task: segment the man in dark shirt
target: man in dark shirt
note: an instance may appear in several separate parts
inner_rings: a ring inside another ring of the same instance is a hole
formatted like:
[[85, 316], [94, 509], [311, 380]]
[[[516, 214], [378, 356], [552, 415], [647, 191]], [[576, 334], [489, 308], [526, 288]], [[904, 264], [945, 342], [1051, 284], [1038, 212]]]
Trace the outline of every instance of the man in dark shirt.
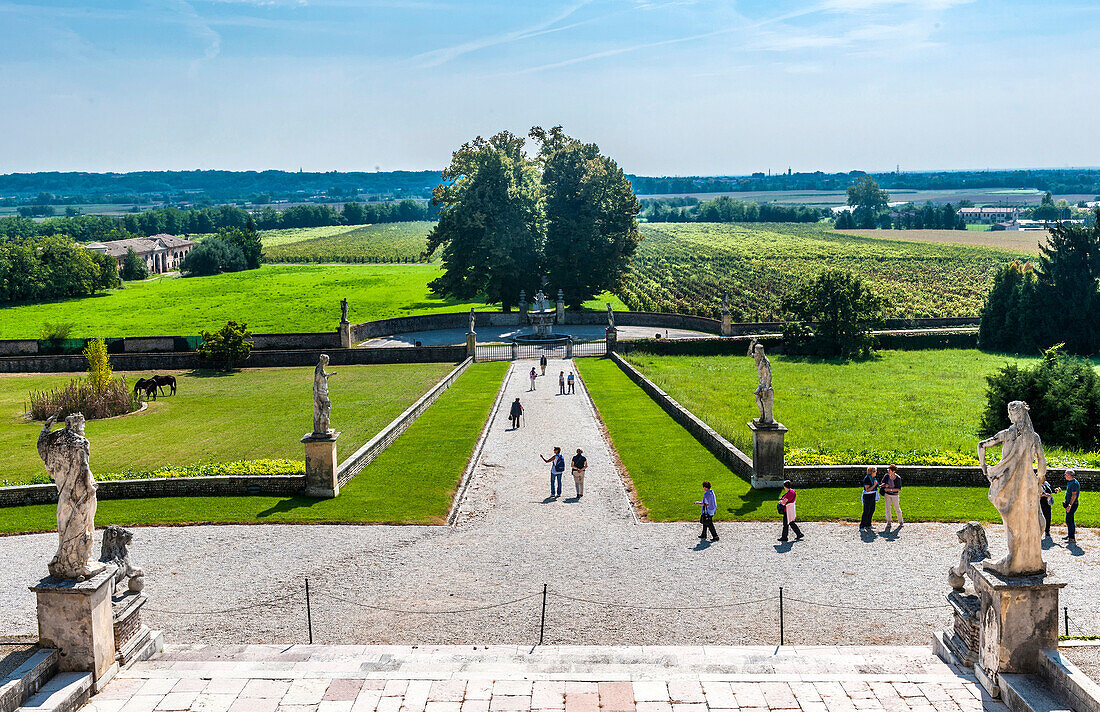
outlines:
[[877, 477], [877, 469], [874, 467], [868, 467], [862, 482], [862, 514], [860, 524], [860, 531], [871, 531], [873, 515], [877, 501], [877, 490], [879, 485], [879, 481]]
[[582, 452], [582, 449], [578, 448], [575, 455], [571, 458], [572, 473], [576, 488], [577, 498], [583, 497], [584, 483], [584, 477], [587, 466], [587, 461]]
[[512, 429], [518, 429], [520, 425], [520, 420], [523, 413], [523, 406], [521, 405], [519, 397], [516, 397], [510, 408], [510, 416], [512, 423]]
[[1075, 514], [1079, 506], [1080, 484], [1076, 478], [1074, 470], [1068, 469], [1065, 473], [1067, 484], [1065, 488], [1065, 496], [1063, 504], [1066, 514], [1067, 536], [1067, 542], [1071, 543], [1075, 543]]
[[552, 463], [550, 474], [551, 497], [554, 498], [561, 496], [562, 482], [562, 478], [565, 468], [565, 461], [561, 453], [560, 447], [553, 447], [553, 454], [550, 458], [539, 456], [547, 463]]

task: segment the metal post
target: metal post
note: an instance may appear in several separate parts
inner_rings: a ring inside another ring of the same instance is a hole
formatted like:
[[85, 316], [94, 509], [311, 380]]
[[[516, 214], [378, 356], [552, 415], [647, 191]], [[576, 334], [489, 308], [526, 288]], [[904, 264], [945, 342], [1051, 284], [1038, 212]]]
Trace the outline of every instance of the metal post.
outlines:
[[779, 587], [779, 612], [780, 634], [780, 646], [784, 645], [785, 632], [784, 629], [784, 612], [783, 591], [783, 587]]
[[1068, 606], [1064, 606], [1065, 635], [1068, 636], [1070, 635], [1069, 626], [1068, 610]]
[[542, 598], [542, 605], [540, 627], [539, 645], [543, 644], [545, 625], [545, 620], [547, 597], [547, 593], [548, 585], [544, 583]]
[[307, 576], [305, 579], [305, 594], [307, 610], [307, 620], [309, 643], [313, 645], [313, 637], [311, 613], [310, 595], [309, 586], [309, 580]]

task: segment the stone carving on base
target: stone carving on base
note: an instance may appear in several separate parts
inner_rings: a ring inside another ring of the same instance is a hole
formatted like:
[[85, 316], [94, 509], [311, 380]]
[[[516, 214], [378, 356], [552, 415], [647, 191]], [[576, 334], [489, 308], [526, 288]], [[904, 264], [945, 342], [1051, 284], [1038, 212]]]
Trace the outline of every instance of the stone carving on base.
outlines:
[[615, 324], [613, 310], [611, 304], [607, 303], [608, 328], [613, 329], [615, 328]]
[[[980, 466], [990, 483], [989, 498], [1000, 514], [1004, 523], [1008, 550], [1006, 557], [995, 563], [986, 563], [985, 568], [1006, 577], [1025, 576], [1044, 573], [1047, 569], [1042, 559], [1041, 532], [1037, 516], [1039, 486], [1046, 477], [1047, 466], [1041, 440], [1031, 421], [1027, 404], [1022, 401], [1013, 401], [1007, 405], [1011, 426], [978, 444], [977, 449]], [[986, 449], [997, 444], [1003, 445], [1000, 461], [995, 465], [987, 466], [985, 460]]]
[[56, 578], [83, 581], [104, 570], [105, 564], [92, 560], [94, 519], [97, 506], [96, 485], [89, 465], [90, 449], [89, 442], [84, 436], [84, 416], [77, 412], [66, 417], [64, 429], [50, 431], [58, 416], [52, 416], [47, 419], [37, 441], [37, 449], [51, 478], [58, 488], [57, 516], [59, 539], [58, 551], [48, 565], [50, 575]]
[[749, 355], [754, 359], [758, 373], [758, 388], [754, 391], [761, 418], [752, 421], [760, 427], [771, 427], [775, 422], [773, 416], [773, 405], [774, 391], [772, 385], [772, 374], [770, 362], [765, 354], [763, 345], [753, 339], [749, 347]]
[[730, 315], [729, 304], [729, 296], [728, 292], [722, 292], [722, 304], [721, 315]]
[[116, 567], [115, 580], [116, 590], [124, 586], [127, 591], [136, 593], [143, 590], [145, 582], [144, 571], [132, 564], [128, 548], [133, 538], [132, 532], [118, 525], [110, 525], [104, 530], [100, 556], [99, 560], [106, 564], [112, 564]]
[[961, 591], [965, 589], [966, 576], [970, 564], [990, 558], [990, 554], [986, 532], [979, 522], [971, 521], [957, 532], [958, 539], [964, 546], [958, 565], [949, 569], [948, 578], [950, 584], [955, 591]]
[[341, 307], [341, 323], [349, 323], [349, 316], [348, 312], [349, 308], [347, 299], [343, 298], [340, 303]]
[[329, 355], [321, 354], [315, 370], [313, 391], [314, 403], [314, 428], [312, 436], [319, 439], [331, 438], [335, 432], [330, 426], [331, 403], [328, 391], [328, 379], [337, 372], [326, 372], [325, 368], [329, 362]]
[[471, 307], [469, 315], [469, 326], [468, 333], [472, 334], [475, 333], [475, 309]]

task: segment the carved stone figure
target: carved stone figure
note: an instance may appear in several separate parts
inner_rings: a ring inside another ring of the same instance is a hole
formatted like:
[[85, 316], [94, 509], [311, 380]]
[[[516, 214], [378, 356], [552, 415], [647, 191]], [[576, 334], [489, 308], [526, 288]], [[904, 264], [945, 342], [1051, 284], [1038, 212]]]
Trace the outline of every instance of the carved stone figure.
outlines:
[[[1041, 440], [1031, 421], [1027, 404], [1022, 401], [1013, 401], [1008, 404], [1010, 427], [979, 443], [977, 449], [980, 466], [990, 482], [989, 499], [1000, 513], [1005, 526], [1008, 550], [1007, 557], [985, 567], [1004, 576], [1024, 576], [1046, 572], [1041, 553], [1041, 532], [1037, 517], [1039, 484], [1045, 479], [1047, 466]], [[985, 460], [986, 449], [997, 444], [1003, 445], [1000, 461], [995, 465], [987, 467]]]
[[549, 311], [550, 308], [548, 298], [541, 289], [535, 294], [535, 311]]
[[772, 386], [772, 374], [770, 362], [765, 354], [763, 345], [753, 339], [750, 344], [749, 353], [754, 359], [758, 373], [758, 388], [754, 391], [760, 414], [760, 418], [753, 421], [760, 425], [769, 425], [774, 424], [773, 413], [773, 404], [774, 392]]
[[340, 303], [341, 307], [341, 323], [349, 323], [348, 307], [348, 303], [346, 298], [343, 298]]
[[972, 520], [957, 532], [957, 537], [964, 546], [958, 565], [949, 569], [948, 580], [953, 589], [961, 592], [965, 587], [965, 577], [969, 564], [990, 558], [987, 536], [981, 524]]
[[469, 317], [469, 328], [468, 333], [475, 333], [475, 309], [471, 307]]
[[728, 292], [723, 292], [722, 297], [722, 307], [721, 314], [726, 315], [730, 314], [729, 305], [729, 296]]
[[67, 416], [64, 429], [50, 431], [58, 415], [47, 419], [37, 441], [37, 449], [48, 473], [58, 488], [57, 517], [60, 547], [48, 565], [50, 575], [58, 578], [84, 580], [103, 570], [106, 565], [92, 560], [94, 521], [97, 506], [96, 487], [89, 464], [90, 450], [89, 442], [84, 436], [84, 416], [78, 413]]
[[331, 437], [335, 432], [330, 426], [331, 403], [328, 392], [328, 378], [336, 374], [336, 371], [329, 373], [324, 370], [329, 362], [329, 355], [321, 354], [315, 370], [313, 391], [314, 401], [314, 425], [313, 438], [324, 438]]
[[131, 543], [133, 536], [132, 532], [117, 525], [110, 525], [104, 530], [101, 549], [100, 562], [116, 565], [115, 582], [116, 588], [125, 584], [128, 590], [135, 593], [143, 590], [145, 581], [143, 569], [133, 566], [127, 546]]
[[607, 303], [608, 328], [615, 328], [615, 324], [612, 306], [610, 303]]

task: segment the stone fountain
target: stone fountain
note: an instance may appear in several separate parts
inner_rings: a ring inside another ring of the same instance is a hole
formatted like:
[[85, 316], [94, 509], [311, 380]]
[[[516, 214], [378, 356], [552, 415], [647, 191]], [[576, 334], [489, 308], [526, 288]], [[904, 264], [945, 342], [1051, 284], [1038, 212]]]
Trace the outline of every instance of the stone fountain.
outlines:
[[[540, 289], [536, 295], [532, 307], [527, 313], [528, 322], [534, 329], [534, 333], [517, 335], [514, 339], [515, 343], [542, 345], [564, 344], [572, 338], [566, 334], [555, 334], [552, 330], [559, 313], [559, 309], [552, 307], [546, 294]], [[559, 289], [559, 303], [563, 298]]]

